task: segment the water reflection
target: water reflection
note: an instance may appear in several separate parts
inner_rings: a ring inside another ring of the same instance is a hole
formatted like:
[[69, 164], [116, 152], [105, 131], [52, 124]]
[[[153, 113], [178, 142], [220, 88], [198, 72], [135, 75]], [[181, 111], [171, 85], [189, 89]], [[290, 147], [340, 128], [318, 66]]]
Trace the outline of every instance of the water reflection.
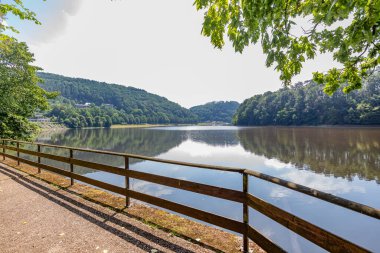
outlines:
[[[131, 153], [149, 156], [158, 156], [180, 145], [184, 153], [204, 156], [211, 150], [206, 146], [227, 147], [237, 149], [243, 147], [245, 151], [267, 158], [266, 165], [275, 169], [279, 169], [288, 166], [293, 166], [299, 169], [303, 169], [326, 175], [331, 175], [351, 180], [357, 176], [361, 179], [374, 180], [380, 184], [380, 130], [376, 128], [289, 128], [267, 127], [259, 128], [211, 127], [169, 127], [167, 128], [143, 129], [80, 129], [63, 131], [56, 133], [46, 133], [40, 136], [39, 140], [54, 144], [78, 147]], [[195, 143], [203, 143], [207, 145], [203, 147]], [[106, 163], [112, 163], [112, 159]]]
[[[380, 128], [282, 128], [268, 127], [250, 128], [228, 127], [191, 127], [171, 127], [147, 129], [93, 129], [71, 130], [41, 135], [39, 140], [53, 144], [132, 153], [191, 162], [248, 168], [295, 182], [378, 208], [380, 207]], [[290, 190], [255, 178], [250, 178], [250, 192], [263, 199], [345, 238], [349, 239], [374, 251], [380, 252], [380, 246], [375, 238], [380, 232], [380, 225], [378, 221]], [[241, 205], [235, 203], [137, 180], [131, 180], [132, 189], [235, 219], [241, 219], [242, 213]], [[162, 164], [148, 161], [131, 160], [131, 169], [233, 189], [242, 190], [241, 175], [233, 173], [219, 172], [175, 165]], [[250, 215], [252, 225], [291, 252], [322, 252], [324, 251], [258, 213], [251, 210]], [[124, 178], [119, 176], [75, 166], [75, 171], [89, 177], [124, 187]], [[77, 158], [123, 167], [125, 161], [110, 156], [76, 152]], [[349, 228], [346, 221], [350, 221]]]
[[158, 133], [145, 129], [137, 128], [113, 129], [99, 128], [97, 129], [73, 129], [54, 132], [46, 132], [39, 136], [37, 140], [41, 140], [52, 144], [102, 150], [109, 150], [119, 152], [124, 152], [144, 155], [149, 156], [155, 156], [165, 152], [178, 145], [187, 138], [186, 134], [183, 132], [180, 133], [172, 131], [161, 131]]
[[357, 176], [362, 179], [369, 180], [375, 180], [380, 184], [380, 130], [377, 128], [282, 128], [269, 127], [265, 128], [254, 128], [242, 129], [238, 131], [239, 140], [244, 149], [258, 155], [262, 155], [269, 159], [274, 158], [284, 163], [288, 163], [300, 169], [312, 170], [314, 172], [337, 177], [341, 177], [351, 180]]

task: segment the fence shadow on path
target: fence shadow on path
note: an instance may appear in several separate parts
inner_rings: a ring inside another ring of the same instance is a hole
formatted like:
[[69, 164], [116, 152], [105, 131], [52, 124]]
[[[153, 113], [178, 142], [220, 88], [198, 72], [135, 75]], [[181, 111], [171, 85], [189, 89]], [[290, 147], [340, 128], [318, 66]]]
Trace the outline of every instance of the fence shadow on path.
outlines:
[[[7, 168], [0, 163], [0, 173], [1, 173], [9, 177], [14, 181], [28, 189], [33, 191], [38, 194], [77, 215], [96, 225], [122, 239], [147, 252], [151, 252], [153, 250], [157, 250], [154, 252], [163, 252], [139, 240], [117, 228], [116, 228], [105, 223], [110, 222], [122, 227], [139, 236], [143, 237], [151, 242], [169, 250], [176, 252], [195, 253], [195, 252], [177, 244], [170, 242], [143, 229], [137, 227], [114, 216], [120, 212], [112, 212], [112, 214], [108, 214], [76, 200], [59, 192], [61, 190], [71, 194], [69, 190], [61, 189], [56, 190], [51, 189], [37, 182], [28, 178], [28, 176]], [[85, 210], [101, 219], [99, 220], [85, 213]], [[214, 251], [220, 251], [210, 247], [205, 247]], [[87, 200], [83, 200], [83, 202], [87, 202]]]

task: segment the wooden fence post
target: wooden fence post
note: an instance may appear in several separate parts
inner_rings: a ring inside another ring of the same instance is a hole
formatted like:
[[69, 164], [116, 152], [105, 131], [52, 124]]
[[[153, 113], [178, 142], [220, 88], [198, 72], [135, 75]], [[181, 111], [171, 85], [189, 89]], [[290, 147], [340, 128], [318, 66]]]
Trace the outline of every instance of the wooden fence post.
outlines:
[[[41, 147], [39, 143], [37, 146], [37, 149], [38, 153], [41, 153]], [[41, 162], [41, 158], [42, 157], [38, 156], [38, 164], [42, 163]], [[38, 167], [38, 173], [41, 173], [41, 169], [42, 168]]]
[[127, 156], [125, 156], [125, 181], [126, 197], [126, 207], [128, 208], [130, 205], [130, 201], [129, 192], [128, 192], [130, 188], [129, 180], [129, 176], [127, 174], [127, 170], [129, 170], [129, 157]]
[[3, 150], [3, 160], [5, 160], [5, 140], [2, 140]]
[[17, 164], [20, 165], [20, 158], [19, 160], [20, 156], [19, 147], [19, 142], [16, 143], [17, 151], [17, 155], [18, 159], [17, 160]]
[[[73, 151], [74, 150], [70, 149], [70, 172], [73, 173], [74, 171], [74, 166], [71, 160], [73, 157]], [[71, 176], [70, 178], [70, 184], [71, 186], [74, 184], [74, 180]]]
[[244, 227], [243, 242], [243, 252], [245, 253], [249, 253], [249, 244], [248, 233], [249, 219], [248, 204], [247, 206], [248, 198], [248, 174], [244, 172], [243, 173], [243, 191], [245, 195], [245, 201], [243, 204], [243, 221], [245, 228]]

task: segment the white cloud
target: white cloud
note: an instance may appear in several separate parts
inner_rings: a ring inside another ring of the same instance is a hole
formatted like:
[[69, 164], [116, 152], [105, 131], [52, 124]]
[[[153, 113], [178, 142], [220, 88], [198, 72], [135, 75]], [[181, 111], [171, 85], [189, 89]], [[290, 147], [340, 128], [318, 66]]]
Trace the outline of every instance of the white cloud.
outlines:
[[169, 188], [159, 185], [154, 184], [144, 181], [139, 181], [133, 180], [131, 186], [131, 188], [135, 191], [144, 193], [152, 196], [159, 197], [166, 195], [171, 195], [173, 192], [173, 190]]
[[276, 198], [282, 198], [287, 197], [291, 194], [291, 190], [283, 188], [284, 187], [277, 187], [272, 190], [271, 191], [269, 195], [271, 196], [269, 197]]
[[246, 152], [240, 145], [230, 146], [214, 146], [203, 143], [197, 142], [191, 140], [187, 140], [183, 142], [176, 148], [176, 149], [192, 157], [201, 157], [226, 156], [224, 155], [232, 156], [235, 154], [238, 156], [250, 156], [251, 154]]
[[280, 161], [276, 159], [267, 159], [269, 160], [265, 160], [264, 164], [269, 167], [273, 168], [277, 170], [280, 170], [285, 168], [292, 167], [290, 164], [287, 164]]
[[79, 11], [82, 4], [83, 0], [56, 0], [52, 3], [45, 3], [51, 6], [50, 8], [55, 11], [40, 15], [39, 18], [42, 25], [35, 28], [37, 29], [33, 29], [33, 35], [31, 38], [31, 45], [37, 45], [42, 46], [46, 43], [55, 42], [62, 36], [66, 35], [66, 30], [68, 27], [70, 18], [75, 16]]
[[287, 179], [292, 182], [313, 188], [322, 191], [327, 192], [333, 194], [344, 194], [348, 193], [353, 192], [365, 193], [366, 192], [365, 188], [360, 186], [354, 185], [346, 180], [341, 178], [336, 178], [319, 174], [315, 174], [311, 172], [305, 171], [292, 171], [281, 176]]

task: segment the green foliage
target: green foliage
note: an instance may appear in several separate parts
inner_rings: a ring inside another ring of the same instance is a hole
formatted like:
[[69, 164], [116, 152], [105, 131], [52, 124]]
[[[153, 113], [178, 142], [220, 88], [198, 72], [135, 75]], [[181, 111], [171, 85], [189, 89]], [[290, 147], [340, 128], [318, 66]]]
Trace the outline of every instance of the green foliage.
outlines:
[[35, 23], [36, 24], [40, 24], [40, 23], [36, 18], [36, 17], [35, 13], [24, 7], [24, 6], [21, 0], [14, 0], [9, 2], [12, 2], [7, 4], [3, 3], [0, 3], [0, 31], [1, 35], [5, 30], [10, 30], [17, 33], [19, 32], [12, 26], [7, 26], [2, 22], [6, 17], [6, 15], [11, 13], [12, 14], [22, 20], [29, 20]]
[[[162, 97], [152, 94], [140, 89], [113, 84], [102, 83], [85, 79], [76, 78], [72, 78], [46, 73], [37, 74], [45, 81], [39, 85], [44, 89], [51, 91], [60, 91], [61, 98], [52, 101], [53, 109], [46, 114], [58, 122], [72, 128], [89, 127], [93, 126], [100, 127], [108, 127], [114, 124], [142, 124], [149, 123], [154, 124], [177, 123], [192, 123], [197, 122], [197, 116], [185, 108]], [[88, 108], [77, 108], [74, 104], [84, 104], [91, 103], [92, 105]]]
[[193, 106], [195, 107], [190, 108], [190, 111], [197, 115], [199, 119], [199, 121], [204, 122], [208, 122], [213, 121], [230, 123], [232, 122], [232, 118], [236, 111], [239, 105], [239, 103], [234, 101], [221, 101], [217, 102], [210, 102], [203, 105]]
[[267, 92], [262, 95], [257, 95], [244, 101], [238, 109], [234, 117], [234, 124], [241, 125], [326, 125], [346, 124], [380, 125], [380, 74], [374, 74], [368, 81], [362, 90], [353, 92], [346, 94], [341, 91], [336, 92], [331, 97], [325, 94], [319, 85], [311, 81], [304, 84], [299, 83], [291, 88], [284, 88], [275, 92]]
[[[195, 0], [196, 10], [205, 10], [202, 34], [210, 38], [213, 45], [218, 48], [223, 48], [226, 34], [237, 52], [242, 52], [245, 47], [251, 44], [260, 43], [267, 58], [266, 63], [268, 67], [275, 65], [275, 69], [280, 72], [280, 78], [286, 86], [290, 84], [292, 77], [300, 73], [303, 63], [308, 59], [313, 59], [317, 53], [332, 52], [334, 60], [342, 64], [342, 69], [332, 68], [326, 73], [314, 72], [314, 81], [324, 84], [324, 92], [331, 95], [341, 87], [345, 93], [361, 88], [363, 78], [367, 78], [380, 63], [380, 0], [328, 0], [324, 1], [306, 0], [267, 1], [261, 0]], [[301, 20], [307, 21], [306, 28], [299, 25]]]
[[34, 60], [33, 54], [29, 52], [26, 44], [18, 42], [17, 40], [0, 34], [0, 123], [0, 137], [5, 138], [11, 138], [26, 139], [30, 138], [37, 128], [33, 124], [28, 122], [27, 118], [32, 116], [37, 109], [44, 110], [48, 109], [48, 98], [51, 98], [56, 94], [47, 92], [40, 88], [37, 84], [40, 80], [36, 74], [39, 69], [38, 67], [31, 65]]

